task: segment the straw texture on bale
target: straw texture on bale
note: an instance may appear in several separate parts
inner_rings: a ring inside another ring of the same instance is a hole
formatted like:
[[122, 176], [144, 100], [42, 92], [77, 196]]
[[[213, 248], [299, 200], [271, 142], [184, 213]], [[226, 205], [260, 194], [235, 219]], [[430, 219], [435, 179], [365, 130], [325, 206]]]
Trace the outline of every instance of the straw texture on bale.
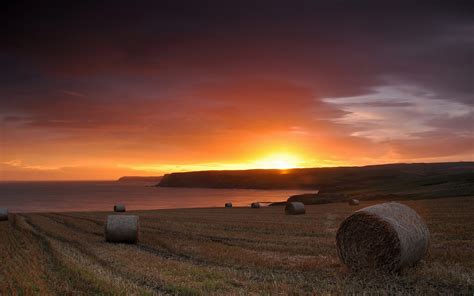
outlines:
[[7, 221], [8, 219], [8, 209], [6, 208], [0, 208], [0, 221]]
[[359, 203], [360, 203], [358, 199], [350, 199], [348, 203], [350, 204], [348, 205], [359, 205]]
[[256, 202], [255, 202], [251, 204], [251, 208], [260, 208], [261, 207], [260, 203]]
[[115, 205], [114, 206], [114, 212], [125, 212], [126, 210], [125, 205], [123, 204], [117, 204]]
[[305, 205], [301, 202], [290, 202], [286, 204], [285, 209], [285, 213], [288, 215], [294, 215], [305, 214]]
[[352, 270], [372, 269], [390, 271], [396, 271], [415, 264], [424, 257], [427, 252], [429, 244], [429, 231], [426, 225], [419, 215], [409, 207], [395, 202], [391, 202], [364, 208], [355, 212], [343, 221], [338, 230], [336, 237], [338, 254], [342, 262]]
[[105, 238], [107, 242], [124, 243], [136, 243], [139, 238], [139, 217], [135, 215], [108, 215], [105, 226]]
[[225, 202], [225, 207], [230, 208], [234, 207], [233, 206], [231, 202], [227, 202], [226, 204]]

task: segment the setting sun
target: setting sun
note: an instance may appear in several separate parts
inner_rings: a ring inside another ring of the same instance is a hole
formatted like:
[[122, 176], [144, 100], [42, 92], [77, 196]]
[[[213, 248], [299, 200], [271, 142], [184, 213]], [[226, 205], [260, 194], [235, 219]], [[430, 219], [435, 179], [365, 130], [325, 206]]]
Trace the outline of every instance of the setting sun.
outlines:
[[265, 157], [256, 161], [257, 166], [264, 169], [286, 169], [298, 167], [301, 165], [301, 159], [297, 156], [292, 154], [286, 153], [275, 153], [277, 154], [272, 154]]

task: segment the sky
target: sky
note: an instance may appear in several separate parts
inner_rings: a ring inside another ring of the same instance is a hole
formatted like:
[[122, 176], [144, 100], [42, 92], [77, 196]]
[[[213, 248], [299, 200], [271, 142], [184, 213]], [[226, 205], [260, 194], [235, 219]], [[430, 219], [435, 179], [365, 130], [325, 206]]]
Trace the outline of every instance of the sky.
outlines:
[[179, 1], [77, 1], [73, 3], [61, 1], [9, 1], [3, 4], [0, 20], [0, 180], [114, 179], [124, 175], [159, 175], [171, 172], [198, 170], [340, 166], [408, 162], [473, 161], [474, 157], [473, 77], [474, 15], [468, 1]]

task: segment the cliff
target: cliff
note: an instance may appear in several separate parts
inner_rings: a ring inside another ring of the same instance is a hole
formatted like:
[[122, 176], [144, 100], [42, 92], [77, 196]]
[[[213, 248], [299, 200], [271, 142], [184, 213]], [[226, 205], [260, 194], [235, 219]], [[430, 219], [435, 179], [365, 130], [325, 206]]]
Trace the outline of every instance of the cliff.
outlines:
[[311, 168], [284, 170], [252, 170], [230, 171], [206, 171], [166, 174], [157, 186], [164, 187], [187, 187], [220, 188], [261, 189], [296, 189], [319, 190], [321, 195], [327, 196], [337, 194], [342, 194], [346, 197], [373, 198], [377, 196], [396, 195], [408, 195], [414, 197], [437, 197], [474, 195], [474, 162], [453, 162], [446, 163], [391, 164], [356, 167]]
[[160, 182], [162, 178], [162, 176], [124, 176], [122, 177], [121, 177], [116, 181], [121, 182]]

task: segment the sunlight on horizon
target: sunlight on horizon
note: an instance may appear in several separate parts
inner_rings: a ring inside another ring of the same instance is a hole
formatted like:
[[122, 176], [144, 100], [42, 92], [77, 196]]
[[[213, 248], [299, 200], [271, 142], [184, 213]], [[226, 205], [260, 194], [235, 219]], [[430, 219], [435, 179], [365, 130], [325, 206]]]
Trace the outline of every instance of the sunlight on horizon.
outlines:
[[288, 153], [275, 153], [265, 157], [262, 159], [256, 161], [255, 163], [259, 168], [266, 169], [287, 169], [300, 167], [303, 161], [296, 155]]
[[327, 166], [320, 162], [304, 160], [300, 155], [287, 152], [278, 152], [276, 153], [271, 153], [239, 163], [225, 163], [215, 162], [192, 164], [120, 164], [116, 166], [122, 168], [127, 168], [142, 172], [145, 171], [158, 173], [157, 172], [167, 173], [191, 171], [218, 170], [237, 170], [260, 169], [278, 169], [283, 170], [295, 168], [313, 167], [320, 166]]

